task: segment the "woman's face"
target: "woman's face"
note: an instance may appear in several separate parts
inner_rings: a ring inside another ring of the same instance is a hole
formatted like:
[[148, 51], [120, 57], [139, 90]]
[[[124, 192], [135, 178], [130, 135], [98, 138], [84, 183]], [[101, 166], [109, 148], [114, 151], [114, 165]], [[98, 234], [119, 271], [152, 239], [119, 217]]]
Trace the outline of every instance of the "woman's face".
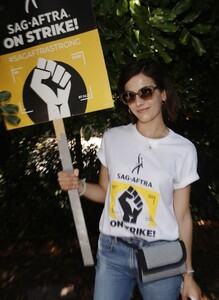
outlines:
[[[158, 119], [162, 118], [162, 102], [167, 100], [166, 99], [166, 93], [165, 91], [161, 91], [157, 88], [158, 89], [154, 89], [153, 93], [150, 98], [151, 99], [146, 100], [142, 99], [139, 95], [136, 95], [135, 101], [128, 103], [128, 106], [132, 113], [137, 117], [138, 121], [138, 122], [145, 123]], [[150, 86], [155, 87], [156, 85], [153, 79], [141, 73], [133, 77], [126, 83], [124, 87], [125, 91], [131, 91], [136, 93], [141, 89], [144, 87]]]

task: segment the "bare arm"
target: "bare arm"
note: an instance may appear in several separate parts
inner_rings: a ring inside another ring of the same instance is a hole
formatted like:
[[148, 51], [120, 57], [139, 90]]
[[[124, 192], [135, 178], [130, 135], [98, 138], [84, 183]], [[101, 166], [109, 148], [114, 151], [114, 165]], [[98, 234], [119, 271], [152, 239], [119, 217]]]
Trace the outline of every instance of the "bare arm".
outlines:
[[[179, 229], [179, 235], [180, 239], [184, 241], [186, 247], [187, 255], [186, 264], [187, 270], [192, 269], [192, 247], [193, 225], [189, 204], [190, 202], [190, 195], [191, 187], [190, 185], [184, 188], [174, 191], [174, 209]], [[182, 295], [182, 300], [187, 300], [187, 298], [193, 296], [197, 300], [201, 300], [201, 294], [200, 289], [193, 279], [193, 273], [188, 273], [183, 276], [184, 281]]]
[[[86, 183], [86, 189], [83, 195], [90, 200], [101, 203], [104, 203], [109, 181], [108, 173], [108, 169], [105, 166], [101, 165], [99, 180], [99, 184], [90, 183]], [[60, 186], [62, 190], [67, 191], [73, 189], [78, 189], [79, 195], [83, 190], [84, 186], [82, 180], [79, 180], [79, 173], [78, 169], [74, 169], [73, 173], [62, 171], [58, 173], [58, 181]]]

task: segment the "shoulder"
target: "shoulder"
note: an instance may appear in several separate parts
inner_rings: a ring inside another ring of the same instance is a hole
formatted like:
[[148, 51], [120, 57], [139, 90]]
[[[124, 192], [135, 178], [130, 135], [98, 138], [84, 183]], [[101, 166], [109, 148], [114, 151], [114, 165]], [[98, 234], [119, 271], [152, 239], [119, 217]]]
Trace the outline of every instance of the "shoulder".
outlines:
[[[133, 125], [131, 124], [127, 125], [119, 126], [108, 129], [104, 132], [102, 140], [100, 149], [98, 152], [98, 157], [100, 158], [103, 153], [108, 156], [114, 155], [120, 153], [121, 149], [125, 148], [128, 140], [129, 142], [130, 133], [132, 130]], [[106, 166], [106, 161], [105, 164]]]
[[185, 137], [177, 133], [172, 130], [170, 130], [170, 134], [171, 144], [173, 144], [175, 146], [181, 147], [185, 150], [188, 149], [189, 151], [193, 150], [191, 151], [196, 151], [195, 145], [188, 139]]
[[104, 133], [103, 137], [106, 138], [112, 138], [124, 136], [127, 134], [129, 134], [130, 136], [130, 134], [133, 129], [133, 124], [127, 124], [129, 125], [124, 125], [111, 128], [106, 130]]

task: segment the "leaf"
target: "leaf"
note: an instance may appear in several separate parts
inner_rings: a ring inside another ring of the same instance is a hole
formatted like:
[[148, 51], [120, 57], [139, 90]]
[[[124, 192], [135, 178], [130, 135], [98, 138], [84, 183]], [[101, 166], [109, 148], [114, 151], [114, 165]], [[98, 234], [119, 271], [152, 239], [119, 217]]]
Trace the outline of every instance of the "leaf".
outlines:
[[177, 2], [177, 3], [173, 9], [173, 12], [177, 15], [183, 14], [185, 12], [190, 8], [192, 4], [192, 0], [183, 0], [179, 2]]
[[119, 1], [116, 6], [116, 12], [117, 16], [120, 16], [121, 17], [125, 15], [128, 11], [128, 4], [127, 0], [119, 0]]
[[161, 56], [165, 63], [167, 63], [167, 64], [171, 62], [172, 60], [172, 59], [169, 55], [162, 47], [162, 46], [155, 42], [154, 45], [155, 47], [155, 51], [159, 53], [160, 57]]
[[153, 18], [158, 22], [161, 23], [165, 22], [169, 22], [175, 20], [176, 16], [176, 14], [170, 10], [168, 9], [161, 8], [157, 8], [152, 11]]
[[211, 29], [211, 25], [207, 24], [197, 24], [190, 30], [192, 31], [199, 34], [207, 34]]
[[197, 19], [201, 13], [201, 11], [199, 10], [197, 11], [195, 11], [189, 12], [183, 20], [182, 22], [185, 23], [191, 23], [195, 21]]
[[0, 92], [0, 102], [3, 102], [10, 99], [11, 95], [11, 93], [7, 91], [4, 91]]
[[4, 104], [6, 105], [2, 105], [1, 108], [2, 112], [10, 114], [17, 114], [18, 112], [18, 107], [16, 105], [12, 104]]
[[92, 130], [91, 126], [85, 126], [83, 129], [83, 136], [86, 141], [90, 141], [88, 140], [90, 139], [92, 134]]
[[149, 13], [146, 7], [140, 6], [139, 6], [135, 4], [132, 10], [131, 11], [134, 18], [135, 16], [135, 19], [143, 19], [144, 21], [145, 23], [146, 21], [149, 17]]
[[97, 2], [97, 1], [92, 5], [96, 6], [94, 5], [99, 5], [98, 14], [100, 16], [107, 16], [108, 14], [108, 13], [112, 12], [114, 7], [113, 8], [114, 3], [111, 1], [105, 0], [99, 1], [100, 3]]
[[175, 44], [171, 41], [161, 36], [154, 36], [155, 39], [162, 45], [166, 48], [171, 49], [171, 50], [175, 49]]
[[16, 116], [12, 115], [5, 115], [4, 117], [7, 122], [14, 125], [18, 125], [20, 122], [20, 118]]
[[173, 33], [177, 31], [179, 27], [177, 26], [173, 23], [164, 23], [162, 24], [152, 24], [152, 26], [160, 30], [161, 31], [169, 33]]
[[132, 15], [135, 22], [137, 26], [137, 28], [147, 33], [148, 33], [148, 29], [147, 27], [149, 26], [148, 21], [149, 17], [149, 13], [146, 8], [147, 7], [143, 7], [135, 5], [134, 4], [134, 9], [131, 9]]
[[[134, 35], [135, 39], [133, 39], [134, 38], [130, 36], [126, 36], [126, 41], [125, 39], [124, 43], [125, 41], [124, 46], [123, 48], [127, 47], [127, 48], [129, 51], [134, 53], [137, 49], [139, 41], [139, 35], [138, 37], [137, 33], [136, 31]], [[137, 44], [135, 40], [136, 38], [138, 42]]]
[[140, 37], [139, 39], [140, 34], [139, 30], [137, 30], [133, 29], [134, 34], [139, 44]]
[[190, 32], [186, 29], [184, 28], [181, 32], [179, 38], [179, 42], [183, 45], [187, 45], [190, 39]]
[[104, 10], [108, 12], [112, 12], [114, 4], [113, 1], [109, 0], [104, 0], [101, 2], [103, 9], [104, 7]]
[[202, 56], [206, 51], [200, 39], [192, 35], [191, 34], [192, 45], [196, 52], [199, 56]]
[[140, 1], [132, 0], [130, 0], [129, 3], [131, 12], [134, 13], [136, 9], [136, 7], [139, 7], [140, 3]]
[[125, 62], [123, 55], [123, 51], [121, 51], [121, 50], [118, 46], [117, 44], [112, 44], [111, 47], [112, 54], [114, 58], [117, 65], [122, 64], [120, 63], [124, 64]]

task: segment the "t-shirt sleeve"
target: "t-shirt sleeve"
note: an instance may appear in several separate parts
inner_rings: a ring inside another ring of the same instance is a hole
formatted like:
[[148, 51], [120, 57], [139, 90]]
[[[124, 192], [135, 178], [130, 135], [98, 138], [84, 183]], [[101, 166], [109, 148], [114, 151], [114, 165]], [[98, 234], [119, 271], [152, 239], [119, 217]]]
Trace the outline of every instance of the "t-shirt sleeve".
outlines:
[[179, 189], [183, 188], [199, 179], [199, 176], [197, 170], [197, 152], [195, 147], [192, 143], [189, 148], [186, 152], [184, 158], [181, 162], [179, 166], [178, 173], [178, 177], [176, 181], [174, 183], [174, 189]]

